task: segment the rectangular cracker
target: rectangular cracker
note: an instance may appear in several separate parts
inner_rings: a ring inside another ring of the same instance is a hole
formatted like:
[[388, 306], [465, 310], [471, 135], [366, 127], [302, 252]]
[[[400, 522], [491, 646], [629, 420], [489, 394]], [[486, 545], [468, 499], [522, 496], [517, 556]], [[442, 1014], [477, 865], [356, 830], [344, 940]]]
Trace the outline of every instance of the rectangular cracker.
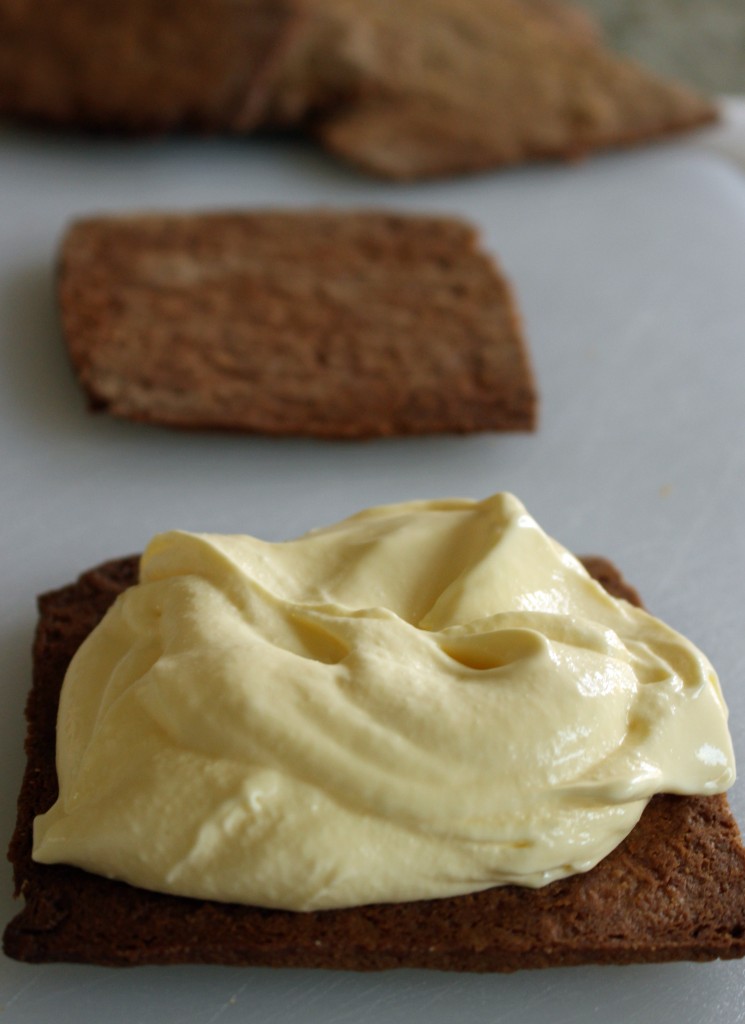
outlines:
[[[739, 957], [745, 955], [745, 852], [725, 797], [656, 796], [629, 837], [594, 869], [535, 890], [509, 886], [455, 898], [310, 913], [294, 913], [175, 897], [142, 890], [67, 866], [36, 864], [31, 858], [33, 816], [47, 810], [58, 794], [54, 759], [57, 700], [66, 668], [75, 650], [123, 589], [137, 580], [137, 558], [110, 562], [83, 575], [76, 583], [43, 596], [34, 651], [34, 681], [28, 704], [27, 768], [19, 800], [17, 827], [10, 847], [17, 892], [25, 898], [25, 907], [6, 929], [3, 948], [8, 956], [32, 962], [69, 961], [113, 965], [196, 963], [338, 968], [364, 970], [411, 966], [460, 971], [501, 971], [588, 963], [612, 964]], [[638, 603], [638, 597], [607, 560], [587, 559], [588, 570], [612, 593]]]
[[129, 419], [184, 428], [212, 428], [282, 435], [352, 438], [429, 433], [533, 429], [536, 415], [536, 392], [515, 304], [508, 284], [490, 258], [478, 248], [475, 229], [457, 219], [378, 212], [274, 211], [246, 213], [162, 214], [91, 218], [74, 224], [63, 239], [58, 292], [63, 328], [72, 363], [93, 407]]

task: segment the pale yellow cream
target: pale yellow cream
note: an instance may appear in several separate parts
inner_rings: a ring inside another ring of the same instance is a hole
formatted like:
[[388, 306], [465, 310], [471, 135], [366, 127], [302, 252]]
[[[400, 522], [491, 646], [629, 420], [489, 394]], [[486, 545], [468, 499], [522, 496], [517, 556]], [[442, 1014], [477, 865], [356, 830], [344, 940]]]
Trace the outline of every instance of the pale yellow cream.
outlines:
[[143, 887], [190, 896], [301, 910], [448, 896], [506, 883], [536, 886], [592, 867], [630, 832], [651, 795], [661, 791], [685, 794], [722, 792], [734, 779], [733, 755], [720, 688], [708, 660], [688, 641], [648, 614], [607, 595], [572, 555], [546, 536], [511, 494], [483, 500], [419, 502], [375, 508], [290, 542], [273, 545], [250, 537], [169, 533], [154, 538], [142, 559], [141, 584], [125, 592], [75, 656], [64, 685], [58, 721], [59, 800], [35, 825], [34, 857], [41, 862], [66, 862]]

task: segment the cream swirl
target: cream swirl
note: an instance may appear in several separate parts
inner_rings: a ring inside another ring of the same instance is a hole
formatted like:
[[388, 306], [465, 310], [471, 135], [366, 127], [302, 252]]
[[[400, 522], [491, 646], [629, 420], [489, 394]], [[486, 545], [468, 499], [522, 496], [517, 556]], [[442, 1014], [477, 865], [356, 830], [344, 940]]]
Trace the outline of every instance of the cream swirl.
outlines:
[[645, 612], [610, 597], [571, 554], [543, 533], [516, 498], [502, 494], [477, 503], [458, 499], [377, 507], [288, 543], [272, 544], [250, 537], [168, 533], [154, 538], [142, 559], [140, 584], [126, 591], [79, 650], [65, 680], [58, 719], [59, 800], [35, 825], [35, 859], [70, 863], [147, 888], [190, 896], [301, 910], [456, 895], [510, 882], [534, 887], [593, 866], [629, 833], [653, 793], [719, 793], [733, 782], [734, 766], [723, 700], [711, 664], [690, 642]]

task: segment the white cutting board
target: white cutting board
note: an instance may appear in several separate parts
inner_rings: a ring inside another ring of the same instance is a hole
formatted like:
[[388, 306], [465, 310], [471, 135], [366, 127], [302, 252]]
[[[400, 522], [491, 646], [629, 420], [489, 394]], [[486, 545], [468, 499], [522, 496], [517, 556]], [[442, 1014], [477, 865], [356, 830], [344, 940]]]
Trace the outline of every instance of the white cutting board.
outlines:
[[[0, 660], [0, 836], [10, 836], [22, 769], [23, 705], [29, 681], [35, 593], [66, 582], [95, 562], [140, 549], [154, 532], [168, 528], [254, 533], [271, 540], [289, 537], [370, 504], [410, 498], [514, 490], [549, 531], [575, 550], [610, 555], [642, 592], [649, 607], [703, 646], [720, 672], [729, 704], [736, 751], [745, 760], [745, 176], [719, 159], [684, 144], [602, 157], [578, 166], [518, 170], [451, 183], [395, 186], [358, 177], [302, 144], [198, 141], [120, 142], [48, 136], [0, 131]], [[518, 290], [542, 397], [541, 428], [534, 436], [486, 436], [336, 444], [173, 433], [89, 416], [62, 353], [53, 304], [53, 254], [62, 226], [77, 214], [120, 209], [238, 207], [253, 204], [359, 206], [460, 213], [476, 221]], [[570, 969], [491, 977], [405, 972], [371, 975], [214, 968], [151, 968], [122, 971], [60, 965], [36, 967], [0, 959], [0, 1024], [23, 1022], [274, 1022], [501, 1022], [700, 1024], [705, 1019], [731, 1024], [745, 1020], [745, 968], [742, 963]], [[0, 869], [0, 922], [12, 916], [10, 870]], [[745, 781], [731, 793], [734, 809], [745, 824]]]

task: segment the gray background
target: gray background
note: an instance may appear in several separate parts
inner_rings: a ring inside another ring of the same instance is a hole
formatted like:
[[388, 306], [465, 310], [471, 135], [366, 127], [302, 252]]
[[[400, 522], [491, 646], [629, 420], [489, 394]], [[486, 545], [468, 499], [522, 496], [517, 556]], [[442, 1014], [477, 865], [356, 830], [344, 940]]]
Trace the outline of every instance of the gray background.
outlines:
[[708, 92], [731, 93], [745, 93], [745, 3], [741, 0], [577, 0], [578, 4], [587, 8], [599, 17], [614, 48], [636, 58], [657, 71], [676, 75]]

